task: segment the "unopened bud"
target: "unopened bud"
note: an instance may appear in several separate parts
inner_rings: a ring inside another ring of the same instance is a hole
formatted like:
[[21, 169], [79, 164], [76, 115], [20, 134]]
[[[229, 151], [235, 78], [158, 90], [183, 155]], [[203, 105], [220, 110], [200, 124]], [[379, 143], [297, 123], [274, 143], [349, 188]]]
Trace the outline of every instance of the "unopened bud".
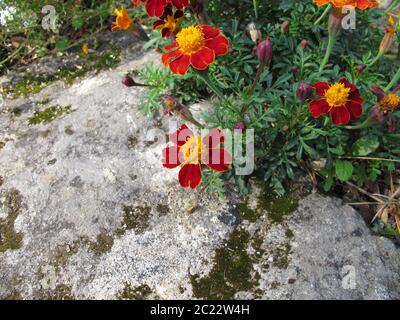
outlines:
[[308, 43], [309, 42], [305, 39], [303, 39], [300, 43], [300, 47], [304, 49], [307, 47]]
[[255, 23], [253, 22], [249, 24], [246, 29], [247, 29], [248, 34], [249, 34], [252, 41], [256, 44], [257, 44], [261, 41], [262, 37], [261, 31], [258, 29], [257, 28]]
[[270, 39], [268, 37], [267, 39], [260, 42], [257, 46], [257, 54], [260, 64], [267, 65], [267, 66], [271, 63], [273, 50], [272, 49], [272, 43]]
[[338, 36], [340, 33], [342, 29], [342, 21], [345, 15], [342, 13], [340, 8], [333, 7], [331, 13], [329, 17], [328, 24], [328, 29], [329, 33], [335, 35], [333, 36]]
[[374, 106], [370, 111], [368, 115], [368, 117], [372, 122], [377, 123], [382, 123], [384, 120], [384, 113], [376, 106]]
[[281, 25], [281, 29], [280, 27], [281, 33], [286, 33], [288, 31], [290, 23], [289, 21], [284, 21]]
[[235, 125], [234, 130], [244, 130], [246, 127], [244, 122], [242, 121], [239, 122]]
[[132, 87], [137, 86], [141, 87], [145, 87], [148, 85], [138, 83], [136, 82], [135, 81], [131, 76], [127, 74], [127, 75], [124, 76], [122, 80], [122, 84], [123, 84], [128, 87]]
[[310, 98], [312, 94], [312, 90], [310, 85], [306, 83], [302, 82], [303, 83], [299, 83], [296, 93], [297, 96], [301, 102], [303, 102], [309, 98]]
[[365, 69], [367, 66], [365, 64], [361, 64], [357, 66], [356, 71], [357, 75], [361, 74]]
[[293, 66], [291, 69], [291, 71], [294, 75], [298, 73], [298, 71], [299, 71], [297, 66]]

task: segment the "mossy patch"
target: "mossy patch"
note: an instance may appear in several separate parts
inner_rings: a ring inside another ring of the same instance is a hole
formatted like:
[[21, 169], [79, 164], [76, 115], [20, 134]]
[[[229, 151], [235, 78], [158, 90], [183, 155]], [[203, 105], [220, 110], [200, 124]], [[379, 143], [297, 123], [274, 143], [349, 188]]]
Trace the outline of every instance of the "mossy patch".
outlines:
[[137, 147], [138, 142], [138, 138], [136, 136], [132, 135], [128, 137], [127, 145], [129, 149], [135, 149], [136, 145]]
[[7, 219], [0, 219], [0, 252], [4, 252], [7, 250], [15, 250], [21, 248], [22, 239], [22, 235], [16, 232], [14, 228], [14, 223], [20, 212], [21, 207], [22, 203], [22, 198], [19, 191], [15, 189], [13, 189], [6, 193], [4, 204], [3, 204], [7, 210]]
[[7, 144], [4, 142], [0, 141], [0, 151], [3, 147], [4, 149], [4, 146]]
[[216, 250], [214, 267], [206, 277], [201, 278], [198, 276], [191, 276], [191, 282], [194, 296], [198, 298], [224, 300], [228, 300], [233, 299], [236, 293], [240, 291], [251, 291], [258, 285], [259, 275], [253, 269], [254, 258], [248, 254], [247, 249], [251, 240], [250, 234], [246, 231], [237, 228], [225, 242], [224, 245]]
[[145, 284], [135, 288], [133, 288], [130, 284], [126, 284], [123, 290], [117, 295], [117, 299], [122, 300], [146, 300], [151, 296], [152, 292], [151, 288], [147, 285]]
[[157, 212], [162, 216], [168, 214], [170, 211], [170, 209], [168, 205], [160, 204], [159, 203], [156, 207]]
[[64, 107], [59, 105], [55, 105], [57, 106], [52, 106], [43, 110], [44, 111], [38, 111], [34, 112], [33, 116], [28, 119], [28, 123], [31, 125], [42, 124], [47, 124], [60, 117], [71, 112], [71, 106], [69, 105]]
[[112, 236], [105, 233], [100, 233], [97, 237], [96, 242], [90, 241], [89, 244], [89, 249], [95, 254], [99, 256], [100, 256], [110, 251], [114, 243], [114, 240]]
[[289, 243], [285, 243], [280, 246], [277, 247], [272, 250], [272, 254], [273, 260], [272, 265], [277, 268], [280, 269], [287, 269], [290, 261], [289, 256], [291, 251], [291, 247]]
[[[149, 221], [151, 212], [151, 207], [145, 206], [123, 206], [123, 219], [125, 230], [134, 230], [140, 233], [147, 229], [149, 225]], [[124, 233], [124, 230], [119, 229], [116, 233], [120, 235]]]
[[120, 62], [120, 48], [109, 48], [111, 49], [98, 54], [92, 54], [89, 56], [85, 56], [80, 62], [72, 64], [72, 66], [59, 68], [56, 72], [48, 75], [40, 75], [27, 73], [19, 80], [15, 83], [12, 83], [3, 88], [3, 94], [11, 94], [14, 99], [22, 96], [26, 97], [32, 94], [37, 94], [54, 81], [61, 80], [68, 84], [72, 84], [76, 79], [85, 76], [88, 72], [93, 71], [98, 72], [102, 70], [114, 67]]
[[39, 294], [39, 299], [44, 300], [75, 300], [75, 298], [73, 294], [72, 293], [72, 288], [64, 284], [58, 284], [54, 290], [49, 290], [41, 291]]

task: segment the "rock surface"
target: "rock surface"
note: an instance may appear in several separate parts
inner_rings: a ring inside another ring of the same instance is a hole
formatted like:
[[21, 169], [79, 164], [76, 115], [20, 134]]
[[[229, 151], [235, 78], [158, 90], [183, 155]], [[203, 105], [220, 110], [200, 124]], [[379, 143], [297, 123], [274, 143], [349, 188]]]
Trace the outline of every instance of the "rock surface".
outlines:
[[[301, 200], [296, 211], [297, 196], [275, 199], [254, 181], [252, 196], [243, 204], [233, 191], [224, 197], [183, 190], [177, 184], [177, 170], [165, 170], [161, 165], [161, 153], [169, 127], [166, 118], [160, 123], [146, 116], [137, 108], [146, 89], [123, 87], [121, 77], [128, 70], [142, 68], [146, 62], [159, 63], [157, 53], [142, 53], [136, 39], [117, 36], [117, 43], [122, 45], [121, 62], [115, 69], [89, 75], [69, 86], [57, 81], [39, 93], [26, 98], [8, 99], [0, 112], [0, 268], [0, 298], [17, 299], [179, 299], [193, 298], [296, 299], [400, 299], [400, 252], [390, 240], [372, 235], [358, 213], [338, 200], [312, 194]], [[53, 107], [49, 119], [46, 113], [33, 113]], [[283, 200], [286, 209], [279, 207]]]

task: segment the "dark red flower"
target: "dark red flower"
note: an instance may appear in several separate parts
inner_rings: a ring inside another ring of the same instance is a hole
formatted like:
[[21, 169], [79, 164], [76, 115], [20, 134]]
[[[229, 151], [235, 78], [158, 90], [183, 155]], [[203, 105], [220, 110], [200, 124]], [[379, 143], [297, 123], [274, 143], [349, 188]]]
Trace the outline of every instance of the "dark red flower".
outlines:
[[164, 15], [165, 9], [168, 5], [171, 5], [180, 10], [189, 5], [189, 0], [133, 0], [134, 5], [137, 6], [142, 2], [145, 3], [146, 10], [149, 16], [155, 16], [160, 17]]
[[184, 16], [183, 11], [179, 10], [177, 10], [174, 14], [171, 8], [172, 7], [167, 7], [162, 17], [158, 20], [153, 23], [153, 29], [160, 30], [161, 30], [162, 37], [169, 37], [173, 34], [177, 32], [180, 28], [181, 22]]
[[181, 167], [178, 177], [181, 186], [185, 188], [189, 187], [195, 189], [200, 183], [202, 179], [202, 163], [213, 170], [221, 172], [227, 171], [232, 162], [232, 158], [229, 152], [220, 146], [224, 141], [223, 133], [218, 129], [212, 129], [203, 139], [199, 136], [195, 136], [193, 132], [185, 125], [182, 125], [176, 132], [170, 135], [170, 142], [173, 144], [163, 150], [163, 167], [170, 169]]
[[312, 116], [317, 118], [324, 114], [329, 114], [334, 125], [347, 124], [352, 120], [359, 118], [362, 114], [362, 107], [363, 99], [360, 94], [358, 88], [352, 84], [347, 79], [343, 78], [339, 82], [332, 85], [325, 82], [317, 82], [312, 87], [321, 99], [311, 101], [309, 107]]

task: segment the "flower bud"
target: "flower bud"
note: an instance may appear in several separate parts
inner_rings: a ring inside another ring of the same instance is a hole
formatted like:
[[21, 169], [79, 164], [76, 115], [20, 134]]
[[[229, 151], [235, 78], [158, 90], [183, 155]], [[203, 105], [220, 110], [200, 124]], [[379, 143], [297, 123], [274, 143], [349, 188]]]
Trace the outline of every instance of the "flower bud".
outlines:
[[299, 72], [297, 71], [299, 71], [297, 66], [293, 66], [291, 69], [292, 74], [295, 75]]
[[300, 47], [304, 49], [307, 47], [308, 43], [309, 42], [305, 39], [303, 39], [300, 43]]
[[288, 31], [290, 23], [289, 21], [284, 21], [281, 25], [281, 29], [280, 27], [281, 33], [286, 33]]
[[126, 74], [122, 80], [122, 82], [125, 86], [129, 87], [132, 87], [136, 85], [136, 83], [132, 77], [127, 74], [127, 76]]
[[364, 71], [367, 66], [365, 64], [361, 64], [357, 66], [356, 70], [356, 74], [358, 75], [362, 73], [362, 71]]
[[257, 29], [256, 25], [253, 22], [249, 24], [246, 29], [247, 29], [248, 32], [252, 41], [256, 44], [257, 44], [261, 41], [262, 37], [261, 31]]
[[388, 122], [387, 120], [388, 128], [388, 132], [393, 133], [396, 131], [397, 127], [397, 121], [395, 116], [391, 113], [389, 113], [388, 116]]
[[310, 85], [306, 83], [302, 82], [303, 83], [299, 83], [296, 93], [296, 95], [299, 99], [302, 103], [303, 102], [309, 98], [310, 98], [312, 94], [312, 90]]
[[384, 113], [376, 106], [374, 106], [370, 111], [368, 115], [368, 117], [372, 122], [377, 123], [382, 123], [384, 120]]
[[333, 36], [338, 36], [340, 33], [342, 29], [342, 22], [345, 15], [342, 13], [340, 8], [337, 8], [333, 7], [331, 13], [329, 17], [328, 24], [328, 29], [329, 33], [335, 35]]
[[239, 122], [235, 125], [234, 130], [241, 130], [241, 131], [245, 129], [246, 127], [244, 122], [242, 121]]
[[257, 49], [256, 49], [259, 62], [261, 63], [259, 64], [267, 65], [267, 66], [271, 63], [273, 50], [272, 49], [272, 43], [270, 39], [268, 37], [267, 39], [262, 41], [257, 45]]

